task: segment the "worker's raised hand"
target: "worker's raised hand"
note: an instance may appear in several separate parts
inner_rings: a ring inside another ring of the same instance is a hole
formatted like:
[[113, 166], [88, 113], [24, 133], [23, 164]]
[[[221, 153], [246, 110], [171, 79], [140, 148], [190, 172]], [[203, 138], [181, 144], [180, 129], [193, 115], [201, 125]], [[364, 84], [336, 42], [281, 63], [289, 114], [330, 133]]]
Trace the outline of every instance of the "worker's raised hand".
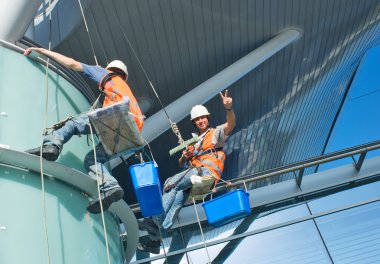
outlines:
[[225, 90], [224, 95], [221, 91], [220, 94], [222, 101], [223, 104], [225, 109], [228, 110], [232, 109], [232, 98], [230, 97], [228, 97], [228, 90]]

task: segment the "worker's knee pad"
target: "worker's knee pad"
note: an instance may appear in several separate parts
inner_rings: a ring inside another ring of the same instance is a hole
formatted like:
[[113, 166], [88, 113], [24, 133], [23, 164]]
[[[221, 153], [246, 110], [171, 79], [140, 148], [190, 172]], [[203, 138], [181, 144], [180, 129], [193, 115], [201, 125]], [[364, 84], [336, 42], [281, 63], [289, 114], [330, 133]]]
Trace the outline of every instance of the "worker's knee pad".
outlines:
[[203, 183], [202, 178], [201, 176], [195, 175], [191, 175], [190, 179], [192, 184], [195, 185], [201, 185]]

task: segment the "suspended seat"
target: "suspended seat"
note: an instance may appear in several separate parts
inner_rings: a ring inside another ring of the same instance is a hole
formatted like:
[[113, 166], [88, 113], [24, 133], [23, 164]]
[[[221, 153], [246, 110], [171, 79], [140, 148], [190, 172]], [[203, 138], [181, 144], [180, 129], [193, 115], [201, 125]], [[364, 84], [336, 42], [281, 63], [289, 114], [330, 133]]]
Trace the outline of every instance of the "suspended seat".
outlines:
[[88, 113], [89, 119], [96, 132], [97, 135], [105, 151], [110, 158], [122, 155], [126, 155], [137, 151], [144, 147], [144, 141], [140, 133], [134, 120], [134, 116], [129, 112], [129, 105], [130, 101], [128, 97], [125, 97], [123, 101], [114, 104]]
[[215, 179], [212, 175], [206, 175], [202, 176], [202, 182], [201, 184], [193, 185], [193, 187], [191, 189], [190, 194], [187, 200], [186, 199], [186, 204], [191, 203], [193, 198], [197, 201], [202, 201], [205, 194], [209, 193], [211, 190], [211, 189], [213, 186]]

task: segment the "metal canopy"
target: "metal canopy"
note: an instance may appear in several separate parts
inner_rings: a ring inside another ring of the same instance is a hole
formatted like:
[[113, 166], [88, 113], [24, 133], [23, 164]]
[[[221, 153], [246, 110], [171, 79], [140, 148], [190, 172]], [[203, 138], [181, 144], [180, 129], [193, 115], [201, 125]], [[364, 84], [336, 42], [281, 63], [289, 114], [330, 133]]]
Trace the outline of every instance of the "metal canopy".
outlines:
[[[193, 0], [164, 1], [134, 0], [82, 1], [89, 31], [88, 36], [77, 1], [58, 1], [52, 14], [51, 29], [54, 50], [89, 64], [95, 64], [89, 38], [91, 37], [99, 63], [103, 65], [116, 58], [126, 61], [129, 71], [129, 83], [143, 106], [147, 117], [153, 117], [161, 108], [120, 28], [125, 32], [164, 104], [168, 106], [220, 72], [287, 29], [294, 28], [302, 32], [302, 37], [232, 84], [226, 82], [234, 101], [234, 108], [237, 118], [237, 125], [225, 148], [227, 157], [223, 178], [232, 179], [317, 156], [322, 154], [335, 120], [360, 60], [368, 49], [380, 43], [380, 2], [376, 0], [359, 1], [351, 0], [324, 1], [320, 0], [231, 0], [215, 1]], [[177, 138], [168, 130], [150, 144], [164, 179], [179, 171], [176, 156], [169, 160], [167, 152], [177, 144]], [[26, 36], [47, 47], [50, 29], [49, 21], [45, 20], [29, 30]], [[225, 115], [219, 99], [216, 95], [205, 103], [212, 115], [212, 126], [225, 122]], [[128, 183], [125, 179], [126, 168], [121, 165], [113, 171], [123, 187], [128, 189]], [[184, 138], [188, 138], [193, 128], [191, 123], [186, 119], [178, 124]], [[161, 119], [147, 126], [148, 133], [153, 138], [162, 131], [155, 124], [162, 126]], [[254, 188], [267, 185], [265, 180], [249, 187]], [[284, 177], [272, 178], [272, 183], [283, 181]], [[186, 112], [187, 106], [181, 110], [181, 119]]]

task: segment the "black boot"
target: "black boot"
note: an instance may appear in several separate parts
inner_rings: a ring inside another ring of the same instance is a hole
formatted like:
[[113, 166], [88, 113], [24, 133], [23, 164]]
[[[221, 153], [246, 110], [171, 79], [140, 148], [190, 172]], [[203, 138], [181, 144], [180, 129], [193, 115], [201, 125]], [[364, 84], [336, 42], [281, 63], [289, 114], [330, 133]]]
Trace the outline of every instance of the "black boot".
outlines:
[[138, 221], [138, 224], [139, 230], [146, 231], [147, 231], [150, 237], [152, 238], [152, 237], [156, 238], [160, 238], [159, 228], [158, 227], [153, 221], [151, 218], [145, 218], [141, 221]]
[[[108, 209], [113, 202], [116, 202], [123, 198], [124, 194], [123, 188], [117, 187], [105, 192], [101, 192], [101, 198], [103, 209], [103, 211], [109, 210]], [[100, 201], [99, 203], [99, 198], [96, 198], [88, 204], [87, 209], [88, 212], [95, 214], [97, 214], [101, 212]]]
[[144, 252], [149, 252], [155, 254], [159, 254], [160, 252], [160, 241], [159, 241], [148, 239], [149, 240], [139, 243], [138, 244], [137, 249]]
[[[58, 157], [60, 153], [60, 149], [55, 145], [43, 145], [42, 148], [42, 157], [47, 160], [51, 161], [55, 161]], [[25, 152], [33, 155], [40, 156], [41, 154], [41, 148], [39, 147], [31, 149], [25, 151]]]

